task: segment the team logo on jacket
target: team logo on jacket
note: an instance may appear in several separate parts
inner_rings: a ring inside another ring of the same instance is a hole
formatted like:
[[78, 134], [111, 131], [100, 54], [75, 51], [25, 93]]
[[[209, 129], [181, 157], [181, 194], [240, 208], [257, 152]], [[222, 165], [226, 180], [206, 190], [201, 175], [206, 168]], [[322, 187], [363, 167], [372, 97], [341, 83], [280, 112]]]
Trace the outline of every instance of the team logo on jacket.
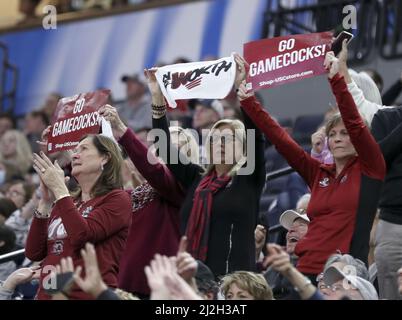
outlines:
[[92, 208], [94, 207], [90, 206], [88, 207], [82, 212], [82, 216], [85, 218], [86, 218], [90, 215], [88, 214], [94, 209]]
[[329, 178], [327, 177], [319, 181], [319, 186], [322, 187], [327, 187], [329, 184]]
[[64, 241], [62, 240], [58, 240], [54, 242], [52, 250], [52, 254], [56, 255], [60, 255], [64, 250]]
[[50, 224], [48, 228], [48, 239], [51, 240], [63, 239], [67, 237], [67, 233], [60, 217], [55, 219], [50, 223]]

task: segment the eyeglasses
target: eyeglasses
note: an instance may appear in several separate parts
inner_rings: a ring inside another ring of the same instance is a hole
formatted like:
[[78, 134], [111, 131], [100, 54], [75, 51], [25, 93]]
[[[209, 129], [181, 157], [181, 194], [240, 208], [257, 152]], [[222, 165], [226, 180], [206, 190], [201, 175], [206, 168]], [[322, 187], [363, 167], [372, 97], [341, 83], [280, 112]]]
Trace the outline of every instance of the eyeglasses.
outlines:
[[318, 284], [318, 289], [321, 291], [325, 289], [332, 290], [330, 291], [335, 292], [339, 291], [344, 290], [344, 288], [342, 284], [334, 285], [327, 285], [323, 282], [320, 284]]
[[339, 284], [337, 285], [332, 285], [328, 287], [330, 287], [329, 289], [334, 292], [338, 291], [342, 291], [346, 289], [344, 288], [343, 284]]
[[[349, 288], [345, 288], [343, 283], [341, 284], [326, 285], [322, 280], [322, 278], [320, 279], [321, 283], [318, 283], [318, 289], [321, 291], [325, 289], [327, 289], [333, 292], [343, 291], [348, 290], [359, 290], [351, 286]], [[318, 280], [318, 277], [317, 278]]]

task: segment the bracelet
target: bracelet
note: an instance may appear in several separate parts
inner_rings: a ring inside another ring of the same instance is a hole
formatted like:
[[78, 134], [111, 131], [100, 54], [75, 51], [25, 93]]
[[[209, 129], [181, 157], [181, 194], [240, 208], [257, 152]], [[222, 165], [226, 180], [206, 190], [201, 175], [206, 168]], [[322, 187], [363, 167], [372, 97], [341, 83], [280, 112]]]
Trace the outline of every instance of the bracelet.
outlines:
[[50, 218], [50, 213], [46, 214], [43, 214], [36, 209], [35, 209], [33, 213], [34, 217], [36, 217], [38, 219], [46, 219]]
[[166, 114], [166, 110], [164, 111], [153, 111], [152, 113], [154, 117], [160, 117], [165, 115]]
[[167, 110], [166, 109], [166, 105], [153, 105], [152, 103], [152, 110], [161, 111]]
[[152, 110], [152, 113], [158, 114], [162, 114], [166, 113], [166, 109], [164, 110]]
[[166, 105], [165, 104], [159, 105], [153, 104], [152, 107], [152, 109], [161, 110], [166, 109]]

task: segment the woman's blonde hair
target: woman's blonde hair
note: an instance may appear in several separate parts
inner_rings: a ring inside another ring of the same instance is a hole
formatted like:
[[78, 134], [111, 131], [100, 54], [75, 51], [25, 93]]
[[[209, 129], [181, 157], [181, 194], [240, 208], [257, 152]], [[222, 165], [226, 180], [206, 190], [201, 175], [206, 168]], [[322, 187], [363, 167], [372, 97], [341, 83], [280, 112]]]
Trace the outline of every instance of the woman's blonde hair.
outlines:
[[329, 133], [331, 130], [333, 128], [339, 124], [339, 123], [343, 123], [343, 121], [340, 113], [338, 112], [334, 114], [328, 119], [328, 120], [325, 126], [325, 133], [327, 137], [329, 137]]
[[211, 140], [213, 132], [218, 128], [223, 125], [229, 125], [234, 132], [236, 137], [241, 141], [243, 149], [241, 158], [234, 165], [228, 173], [228, 176], [232, 177], [236, 175], [239, 169], [246, 163], [247, 159], [247, 149], [246, 132], [244, 124], [240, 120], [234, 119], [235, 120], [229, 119], [223, 119], [216, 122], [210, 130], [208, 134], [207, 139], [205, 143], [205, 147], [208, 161], [209, 163], [205, 170], [204, 175], [208, 175], [215, 167], [215, 164], [211, 163], [211, 156], [210, 152], [211, 146]]
[[0, 154], [0, 160], [3, 160], [7, 162], [12, 163], [18, 167], [22, 172], [23, 174], [27, 173], [32, 165], [32, 150], [28, 141], [26, 137], [18, 130], [13, 129], [11, 130], [7, 130], [3, 136], [1, 140], [3, 140], [6, 135], [10, 134], [15, 136], [16, 142], [16, 150], [15, 155], [9, 158], [4, 158], [1, 151]]
[[[337, 113], [333, 114], [328, 120], [325, 125], [325, 133], [327, 137], [329, 137], [329, 133], [331, 130], [333, 128], [340, 123], [343, 123], [343, 120], [341, 115], [338, 111]], [[369, 127], [368, 121], [367, 120], [364, 116], [360, 115], [361, 118], [366, 126]]]
[[237, 287], [248, 292], [256, 300], [273, 300], [273, 294], [272, 290], [265, 279], [263, 275], [251, 272], [245, 271], [238, 271], [227, 275], [222, 278], [220, 287], [222, 294], [226, 297], [230, 288], [232, 284], [236, 284]]
[[192, 163], [197, 164], [199, 164], [199, 146], [195, 138], [191, 132], [190, 130], [177, 126], [170, 126], [169, 129], [170, 133], [177, 133], [179, 136], [182, 135], [184, 136], [186, 140], [186, 144], [179, 148], [180, 151], [183, 146], [187, 150], [187, 154], [186, 155]]

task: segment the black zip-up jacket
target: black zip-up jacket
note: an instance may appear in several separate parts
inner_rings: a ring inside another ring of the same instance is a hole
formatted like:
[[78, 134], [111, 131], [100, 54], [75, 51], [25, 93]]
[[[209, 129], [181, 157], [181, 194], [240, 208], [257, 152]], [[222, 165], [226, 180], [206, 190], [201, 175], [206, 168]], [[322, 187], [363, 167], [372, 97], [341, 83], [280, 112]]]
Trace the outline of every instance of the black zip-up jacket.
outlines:
[[402, 108], [386, 108], [378, 111], [374, 117], [371, 126], [373, 135], [379, 144], [381, 148], [387, 167], [387, 172], [380, 199], [379, 205], [381, 210], [380, 215], [380, 219], [396, 224], [402, 224]]
[[[248, 117], [244, 114], [245, 129], [255, 129], [255, 169], [251, 175], [236, 175], [228, 184], [225, 189], [218, 191], [213, 197], [207, 257], [205, 263], [216, 276], [224, 275], [230, 272], [241, 270], [256, 271], [254, 231], [258, 221], [259, 203], [261, 194], [265, 181], [264, 141], [262, 136]], [[162, 153], [170, 155], [170, 149], [173, 149], [173, 153], [177, 153], [177, 149], [170, 143], [170, 136], [166, 116], [159, 119], [153, 119], [153, 129], [163, 129], [168, 139], [167, 144], [167, 153], [162, 152], [160, 155], [166, 163], [168, 167], [184, 189], [186, 194], [181, 210], [181, 232], [185, 233], [190, 214], [192, 210], [194, 193], [203, 177], [203, 170], [199, 165], [181, 163], [173, 164], [163, 157]]]

